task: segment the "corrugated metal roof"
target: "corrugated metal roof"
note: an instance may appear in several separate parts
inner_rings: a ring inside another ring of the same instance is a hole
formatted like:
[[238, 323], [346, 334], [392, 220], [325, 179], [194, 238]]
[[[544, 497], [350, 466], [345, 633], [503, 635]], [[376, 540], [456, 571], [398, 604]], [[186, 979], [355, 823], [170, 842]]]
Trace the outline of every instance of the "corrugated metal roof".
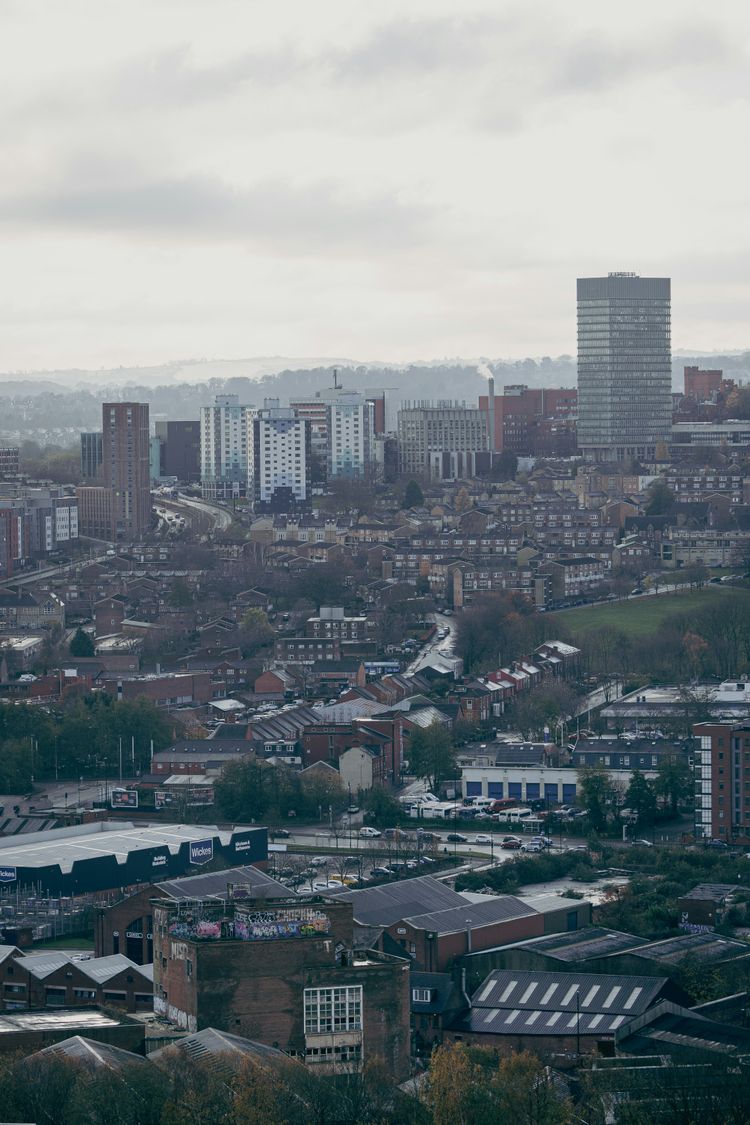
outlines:
[[37, 1058], [53, 1055], [66, 1057], [83, 1061], [96, 1067], [106, 1067], [117, 1069], [136, 1063], [146, 1064], [148, 1060], [144, 1057], [115, 1046], [95, 1041], [76, 1035], [45, 1048], [28, 1057], [26, 1061], [30, 1062]]
[[704, 961], [724, 961], [742, 957], [750, 957], [750, 944], [745, 942], [722, 937], [714, 933], [687, 933], [645, 945], [632, 951], [634, 956], [649, 960], [670, 963], [679, 962], [688, 955]]
[[628, 1019], [644, 1011], [667, 983], [667, 978], [613, 974], [495, 970], [485, 980], [472, 997], [472, 1009], [493, 1008], [565, 1012], [615, 1015], [624, 1014]]
[[520, 948], [558, 960], [572, 963], [631, 949], [649, 944], [645, 939], [627, 933], [591, 926], [579, 930], [554, 934], [528, 940], [514, 944], [513, 948]]
[[431, 876], [422, 876], [383, 886], [350, 891], [330, 892], [330, 896], [349, 901], [353, 904], [355, 921], [364, 925], [388, 926], [409, 916], [416, 916], [454, 907], [469, 908], [462, 896]]
[[130, 852], [153, 847], [167, 847], [171, 854], [177, 854], [181, 845], [192, 840], [199, 841], [209, 836], [218, 837], [225, 843], [229, 842], [231, 832], [220, 832], [216, 826], [171, 825], [135, 827], [131, 823], [113, 830], [75, 831], [60, 829], [36, 834], [33, 840], [21, 844], [14, 841], [7, 846], [0, 839], [0, 861], [4, 865], [19, 867], [59, 867], [63, 873], [70, 873], [76, 861], [113, 855], [119, 863], [125, 863]]
[[199, 1059], [207, 1063], [212, 1069], [224, 1073], [230, 1073], [242, 1064], [245, 1058], [261, 1059], [265, 1062], [277, 1062], [289, 1065], [295, 1065], [294, 1061], [282, 1051], [264, 1044], [250, 1040], [213, 1028], [207, 1028], [177, 1040], [149, 1056], [150, 1060], [157, 1062], [166, 1051], [173, 1051], [175, 1047], [193, 1059]]
[[159, 892], [172, 899], [198, 898], [215, 895], [223, 897], [227, 895], [227, 885], [232, 884], [234, 888], [233, 894], [235, 898], [246, 897], [268, 898], [273, 897], [286, 898], [290, 897], [291, 891], [282, 884], [254, 866], [239, 866], [216, 872], [212, 872], [159, 882], [156, 886]]
[[414, 916], [407, 916], [404, 920], [416, 928], [444, 934], [464, 931], [512, 919], [533, 916], [538, 912], [513, 896], [496, 896], [493, 900], [475, 904], [469, 903], [459, 906]]

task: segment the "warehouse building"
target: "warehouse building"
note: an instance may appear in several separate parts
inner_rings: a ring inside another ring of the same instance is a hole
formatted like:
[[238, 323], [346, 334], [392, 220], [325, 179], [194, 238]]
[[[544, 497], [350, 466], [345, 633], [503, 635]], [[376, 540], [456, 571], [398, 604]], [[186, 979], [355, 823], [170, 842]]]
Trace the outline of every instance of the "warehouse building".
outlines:
[[184, 825], [135, 826], [129, 822], [98, 821], [90, 824], [35, 833], [33, 839], [22, 843], [17, 837], [0, 838], [0, 884], [16, 889], [34, 887], [40, 893], [66, 896], [91, 893], [153, 882], [155, 877], [180, 876], [209, 863], [222, 867], [238, 863], [264, 864], [267, 860], [267, 829], [244, 827], [220, 831], [216, 826]]
[[504, 1054], [529, 1050], [543, 1058], [566, 1052], [588, 1052], [613, 1053], [615, 1033], [628, 1020], [643, 1013], [663, 999], [686, 1005], [690, 999], [667, 978], [602, 974], [531, 972], [500, 970], [491, 972], [471, 997], [471, 1009], [457, 1019], [445, 1033], [445, 1039], [492, 1047]]

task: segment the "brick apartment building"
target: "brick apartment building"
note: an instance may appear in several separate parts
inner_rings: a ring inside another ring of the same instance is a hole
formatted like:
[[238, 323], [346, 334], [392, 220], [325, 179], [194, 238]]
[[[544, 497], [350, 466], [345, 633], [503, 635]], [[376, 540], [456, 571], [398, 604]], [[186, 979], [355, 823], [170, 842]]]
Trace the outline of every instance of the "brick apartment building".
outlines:
[[727, 844], [750, 841], [750, 723], [706, 722], [694, 725], [693, 732], [701, 747], [693, 753], [695, 779], [695, 834], [698, 839], [723, 841]]
[[575, 449], [575, 420], [577, 413], [577, 390], [573, 388], [531, 388], [522, 384], [505, 386], [500, 396], [479, 396], [479, 407], [488, 417], [491, 430], [491, 415], [494, 414], [494, 443], [491, 448], [496, 452], [507, 451], [518, 454], [547, 453], [567, 454]]
[[396, 1081], [403, 1081], [409, 1074], [410, 1026], [409, 965], [408, 960], [374, 952], [354, 951], [352, 908], [348, 902], [330, 903], [314, 896], [273, 902], [206, 899], [180, 902], [153, 901], [155, 1012], [191, 1031], [213, 1026], [281, 1049], [321, 1071], [354, 1069], [372, 1059], [381, 1058]]
[[224, 682], [215, 680], [210, 671], [201, 672], [133, 677], [132, 679], [107, 678], [103, 685], [106, 692], [120, 700], [143, 698], [149, 699], [158, 706], [171, 706], [197, 704], [206, 704], [215, 699], [223, 698], [226, 694]]

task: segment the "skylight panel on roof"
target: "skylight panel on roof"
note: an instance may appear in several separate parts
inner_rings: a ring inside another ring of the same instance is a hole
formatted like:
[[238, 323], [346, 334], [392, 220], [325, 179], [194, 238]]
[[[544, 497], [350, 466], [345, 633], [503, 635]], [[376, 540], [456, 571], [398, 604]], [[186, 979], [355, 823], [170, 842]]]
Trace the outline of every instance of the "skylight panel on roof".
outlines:
[[622, 990], [622, 986], [614, 986], [610, 991], [603, 1004], [604, 1009], [612, 1006], [616, 997]]
[[632, 1008], [639, 996], [643, 991], [643, 987], [637, 987], [633, 989], [633, 990], [624, 1005], [625, 1010]]
[[534, 981], [535, 982], [530, 983], [524, 991], [518, 1002], [522, 1004], [526, 1003], [536, 988], [538, 982]]
[[511, 1024], [521, 1013], [521, 1009], [515, 1009], [509, 1013], [505, 1020], [506, 1026]]
[[589, 991], [585, 998], [582, 1002], [582, 1007], [589, 1006], [599, 991], [601, 986], [595, 984]]
[[554, 983], [549, 986], [542, 997], [539, 1003], [543, 1005], [548, 1003], [550, 999], [558, 988], [560, 984]]
[[525, 1022], [527, 1026], [531, 1026], [535, 1023], [542, 1013], [538, 1010], [531, 1013], [528, 1017]]
[[560, 1012], [554, 1012], [549, 1018], [547, 1022], [547, 1026], [552, 1027], [558, 1022], [561, 1017], [562, 1013]]
[[601, 1013], [592, 1018], [589, 1025], [592, 1029], [598, 1027], [602, 1021], [604, 1017]]
[[610, 1030], [613, 1030], [617, 1028], [625, 1021], [625, 1016], [620, 1015], [615, 1017], [611, 1024]]
[[504, 1003], [508, 998], [518, 984], [518, 980], [513, 980], [509, 982], [499, 999], [499, 1003]]
[[495, 983], [494, 979], [490, 979], [484, 986], [481, 992], [477, 998], [477, 1003], [480, 1003], [486, 999], [492, 991], [494, 987]]
[[573, 996], [577, 993], [579, 988], [578, 983], [569, 988], [567, 992], [563, 998], [561, 1002], [563, 1006], [567, 1005], [572, 1000]]

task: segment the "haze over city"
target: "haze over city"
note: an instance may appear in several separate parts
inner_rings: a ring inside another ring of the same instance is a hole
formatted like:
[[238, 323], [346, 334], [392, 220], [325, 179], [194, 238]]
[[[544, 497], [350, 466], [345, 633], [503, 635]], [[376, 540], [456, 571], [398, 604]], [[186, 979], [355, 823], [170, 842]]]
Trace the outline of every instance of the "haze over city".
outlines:
[[512, 357], [575, 354], [575, 277], [622, 269], [673, 278], [673, 347], [694, 352], [747, 348], [748, 185], [741, 139], [747, 136], [750, 11], [742, 3], [579, 4], [416, 1], [353, 7], [343, 2], [288, 3], [274, 10], [257, 3], [134, 0], [127, 5], [4, 3], [2, 47], [3, 182], [0, 197], [3, 256], [0, 368], [9, 371], [162, 363], [180, 357], [313, 356], [399, 363], [450, 356]]

